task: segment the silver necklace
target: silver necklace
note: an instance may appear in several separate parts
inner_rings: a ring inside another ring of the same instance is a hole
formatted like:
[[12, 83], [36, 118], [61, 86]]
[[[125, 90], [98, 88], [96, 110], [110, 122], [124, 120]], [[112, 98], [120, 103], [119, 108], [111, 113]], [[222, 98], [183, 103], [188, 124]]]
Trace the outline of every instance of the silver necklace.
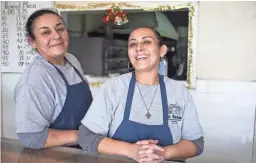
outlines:
[[158, 85], [157, 86], [154, 93], [153, 97], [149, 106], [148, 108], [145, 102], [139, 87], [137, 83], [136, 84], [136, 85], [138, 88], [140, 95], [145, 107], [146, 107], [147, 113], [144, 115], [148, 118], [146, 119], [150, 119], [151, 115], [151, 113], [149, 112], [149, 108], [150, 109], [155, 97], [157, 91]]

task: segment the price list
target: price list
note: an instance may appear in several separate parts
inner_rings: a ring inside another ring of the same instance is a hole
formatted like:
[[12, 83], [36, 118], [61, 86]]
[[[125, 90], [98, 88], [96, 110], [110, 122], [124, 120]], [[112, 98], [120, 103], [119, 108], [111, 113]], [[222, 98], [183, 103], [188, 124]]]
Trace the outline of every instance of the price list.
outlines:
[[5, 1], [1, 3], [1, 27], [2, 35], [1, 44], [2, 48], [1, 49], [2, 53], [1, 58], [2, 56], [2, 72], [23, 72], [26, 66], [29, 65], [34, 56], [33, 49], [29, 44], [27, 39], [25, 27], [27, 19], [34, 11], [44, 7], [49, 8], [53, 5], [48, 2], [43, 2], [21, 1], [17, 2], [13, 1]]

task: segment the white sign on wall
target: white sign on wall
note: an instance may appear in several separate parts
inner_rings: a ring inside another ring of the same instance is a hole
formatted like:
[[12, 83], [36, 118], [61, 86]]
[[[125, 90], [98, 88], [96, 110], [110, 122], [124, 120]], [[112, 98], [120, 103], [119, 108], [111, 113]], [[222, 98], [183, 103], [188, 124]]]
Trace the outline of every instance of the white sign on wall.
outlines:
[[2, 22], [1, 35], [2, 39], [1, 42], [2, 72], [23, 72], [25, 68], [31, 61], [34, 56], [32, 49], [28, 43], [25, 30], [25, 25], [28, 18], [33, 12], [39, 9], [44, 8], [50, 8], [54, 6], [51, 1], [40, 2], [26, 1], [21, 1], [17, 2], [13, 1], [5, 1], [1, 3], [1, 24]]

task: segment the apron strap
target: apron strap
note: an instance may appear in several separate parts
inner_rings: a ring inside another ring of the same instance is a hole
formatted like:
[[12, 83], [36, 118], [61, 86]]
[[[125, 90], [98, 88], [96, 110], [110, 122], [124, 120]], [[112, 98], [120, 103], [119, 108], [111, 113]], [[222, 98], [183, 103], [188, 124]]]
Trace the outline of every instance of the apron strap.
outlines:
[[166, 89], [164, 81], [164, 77], [163, 75], [159, 75], [159, 79], [160, 85], [162, 104], [163, 112], [163, 121], [164, 125], [167, 125], [168, 127], [168, 103]]
[[[161, 94], [163, 114], [163, 123], [168, 126], [168, 106], [166, 90], [165, 84], [163, 78], [164, 80], [164, 76], [163, 75], [159, 75], [159, 78]], [[130, 82], [127, 97], [126, 102], [124, 115], [124, 119], [129, 119], [131, 107], [133, 99], [134, 92], [136, 80], [135, 77], [135, 72], [132, 72], [132, 76]]]
[[[53, 65], [58, 72], [61, 76], [64, 81], [66, 86], [69, 86], [68, 82], [65, 77], [63, 73], [59, 70], [60, 69], [55, 66], [55, 65], [48, 61], [51, 65]], [[66, 58], [65, 56], [64, 60], [71, 65], [82, 81], [85, 81], [80, 72], [66, 59]]]
[[133, 99], [133, 97], [135, 86], [136, 81], [135, 76], [135, 72], [132, 72], [132, 76], [130, 81], [127, 97], [126, 102], [124, 115], [124, 119], [125, 119], [129, 120], [130, 112]]
[[69, 85], [64, 75], [55, 65], [48, 61], [51, 65], [52, 64], [61, 76], [64, 81], [66, 86], [70, 86]]
[[77, 74], [78, 74], [82, 81], [85, 81], [81, 73], [66, 59], [66, 56], [65, 59], [64, 57], [65, 61], [67, 61], [74, 69]]

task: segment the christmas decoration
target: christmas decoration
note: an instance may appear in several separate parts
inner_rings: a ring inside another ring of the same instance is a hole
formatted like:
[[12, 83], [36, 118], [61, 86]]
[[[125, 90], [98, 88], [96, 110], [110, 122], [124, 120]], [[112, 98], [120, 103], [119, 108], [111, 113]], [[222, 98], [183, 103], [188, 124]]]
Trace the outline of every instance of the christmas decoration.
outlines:
[[102, 20], [102, 21], [107, 24], [110, 22], [114, 22], [114, 24], [118, 25], [122, 25], [127, 23], [128, 22], [127, 13], [128, 12], [125, 12], [117, 6], [112, 6], [111, 8], [107, 10], [105, 15]]

